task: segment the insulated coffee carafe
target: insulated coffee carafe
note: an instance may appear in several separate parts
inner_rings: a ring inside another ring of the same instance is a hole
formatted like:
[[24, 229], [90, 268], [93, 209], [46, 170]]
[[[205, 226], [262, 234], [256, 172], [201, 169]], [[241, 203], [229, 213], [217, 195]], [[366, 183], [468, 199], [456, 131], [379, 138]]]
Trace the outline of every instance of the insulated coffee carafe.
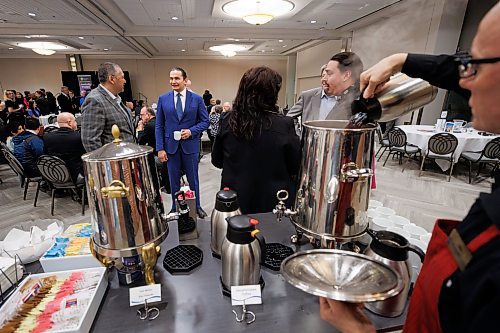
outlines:
[[396, 233], [388, 231], [381, 231], [375, 232], [368, 229], [368, 233], [372, 236], [372, 241], [365, 252], [366, 255], [384, 263], [394, 269], [400, 275], [403, 280], [404, 286], [402, 291], [397, 295], [382, 301], [373, 302], [364, 304], [366, 308], [377, 314], [388, 317], [396, 317], [403, 313], [406, 303], [410, 286], [412, 271], [411, 263], [408, 258], [408, 251], [415, 252], [420, 258], [423, 263], [425, 253], [419, 248], [409, 243], [407, 239]]
[[242, 215], [240, 210], [236, 192], [226, 187], [224, 189], [217, 192], [216, 197], [215, 207], [211, 215], [211, 249], [214, 257], [220, 258], [222, 243], [226, 236], [227, 230], [227, 218], [237, 215]]
[[261, 279], [260, 270], [261, 261], [264, 261], [265, 253], [265, 242], [264, 238], [256, 226], [259, 222], [258, 220], [245, 215], [239, 215], [228, 218], [226, 237], [222, 244], [221, 258], [222, 264], [222, 279], [223, 287], [230, 291], [231, 286], [248, 285], [252, 285], [259, 284]]

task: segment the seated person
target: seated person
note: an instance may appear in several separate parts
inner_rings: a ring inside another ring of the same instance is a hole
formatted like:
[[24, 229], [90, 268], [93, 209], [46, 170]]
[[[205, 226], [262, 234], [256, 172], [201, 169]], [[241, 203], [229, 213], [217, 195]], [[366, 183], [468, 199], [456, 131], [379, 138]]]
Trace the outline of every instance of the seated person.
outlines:
[[41, 112], [36, 103], [34, 100], [30, 100], [29, 102], [29, 106], [27, 112], [27, 116], [39, 118], [41, 116]]
[[[23, 131], [13, 137], [12, 141], [14, 149], [13, 153], [23, 167], [27, 176], [32, 177], [40, 176], [40, 173], [36, 165], [37, 160], [44, 152], [43, 140], [38, 136], [40, 129], [40, 124], [38, 118], [27, 117], [25, 121], [25, 126]], [[14, 135], [18, 129], [14, 132], [10, 132]]]
[[76, 183], [79, 174], [83, 176], [83, 164], [81, 157], [85, 152], [82, 142], [80, 133], [76, 132], [77, 124], [75, 117], [72, 113], [64, 112], [57, 115], [57, 122], [60, 127], [56, 130], [45, 134], [43, 138], [44, 144], [44, 149], [46, 154], [59, 157], [65, 162], [70, 172], [72, 180]]
[[219, 131], [216, 136], [212, 152], [212, 165], [222, 169], [221, 188], [228, 187], [236, 191], [242, 214], [269, 212], [276, 206], [276, 194], [278, 190], [287, 190], [290, 194], [288, 203], [293, 202], [295, 184], [292, 179], [298, 172], [300, 161], [300, 141], [295, 131], [293, 119], [279, 113], [276, 104], [282, 80], [280, 74], [267, 67], [255, 67], [248, 70], [242, 77], [234, 103], [233, 111], [221, 114]]

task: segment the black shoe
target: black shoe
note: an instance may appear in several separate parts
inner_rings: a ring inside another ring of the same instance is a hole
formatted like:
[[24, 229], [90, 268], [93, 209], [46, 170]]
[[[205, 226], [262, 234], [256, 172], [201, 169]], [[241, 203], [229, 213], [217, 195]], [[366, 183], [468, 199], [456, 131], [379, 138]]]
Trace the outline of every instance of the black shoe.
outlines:
[[197, 214], [199, 218], [204, 219], [206, 216], [207, 218], [207, 213], [200, 207], [198, 207], [197, 210]]

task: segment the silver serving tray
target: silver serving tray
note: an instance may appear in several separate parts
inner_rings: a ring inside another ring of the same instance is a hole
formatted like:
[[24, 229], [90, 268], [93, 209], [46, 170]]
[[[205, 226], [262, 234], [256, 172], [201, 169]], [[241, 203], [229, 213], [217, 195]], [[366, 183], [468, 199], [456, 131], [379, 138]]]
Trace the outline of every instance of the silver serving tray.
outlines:
[[286, 281], [295, 287], [311, 294], [340, 301], [355, 302], [367, 302], [384, 300], [398, 294], [404, 287], [402, 278], [390, 267], [365, 255], [340, 250], [326, 249], [315, 249], [296, 253], [283, 261], [281, 265], [281, 272]]

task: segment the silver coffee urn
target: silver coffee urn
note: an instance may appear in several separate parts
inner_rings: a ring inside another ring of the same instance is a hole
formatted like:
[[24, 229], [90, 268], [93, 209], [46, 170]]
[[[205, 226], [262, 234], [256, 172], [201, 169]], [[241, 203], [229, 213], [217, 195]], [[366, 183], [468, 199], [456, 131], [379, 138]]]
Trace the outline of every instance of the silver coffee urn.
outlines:
[[84, 167], [93, 233], [91, 240], [91, 249], [94, 256], [106, 266], [116, 266], [120, 283], [127, 285], [135, 282], [144, 276], [147, 284], [154, 284], [154, 269], [160, 249], [159, 245], [167, 237], [169, 228], [160, 196], [159, 183], [152, 148], [121, 141], [119, 137], [119, 128], [114, 124], [112, 131], [115, 141], [82, 156]]

